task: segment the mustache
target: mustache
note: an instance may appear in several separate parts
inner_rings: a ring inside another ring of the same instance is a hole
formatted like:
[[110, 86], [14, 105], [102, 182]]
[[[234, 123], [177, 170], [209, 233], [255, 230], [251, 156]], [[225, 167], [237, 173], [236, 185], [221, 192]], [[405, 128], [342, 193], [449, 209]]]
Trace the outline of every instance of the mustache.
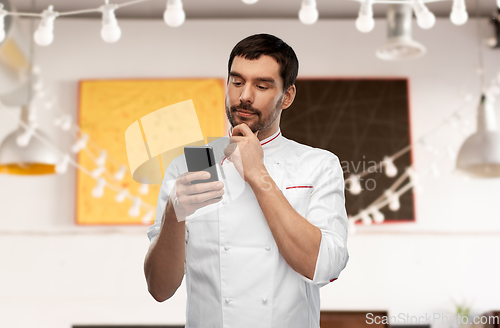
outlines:
[[234, 112], [238, 110], [239, 109], [250, 112], [256, 114], [260, 116], [260, 111], [249, 104], [241, 104], [239, 105], [230, 107], [231, 112]]

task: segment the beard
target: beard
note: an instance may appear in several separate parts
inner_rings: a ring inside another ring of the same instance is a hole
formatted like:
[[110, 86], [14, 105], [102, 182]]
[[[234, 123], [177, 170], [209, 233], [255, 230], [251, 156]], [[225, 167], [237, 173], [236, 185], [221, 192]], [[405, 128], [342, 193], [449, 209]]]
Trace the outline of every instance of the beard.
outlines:
[[[268, 129], [275, 121], [281, 113], [281, 107], [283, 103], [284, 99], [284, 93], [277, 102], [274, 108], [268, 115], [264, 116], [260, 110], [247, 103], [241, 103], [235, 106], [230, 106], [228, 96], [226, 96], [225, 109], [227, 117], [230, 123], [233, 128], [238, 125], [242, 123], [247, 124], [253, 133], [254, 133]], [[243, 110], [255, 114], [251, 117], [242, 117], [237, 114], [237, 110]], [[249, 122], [253, 120], [253, 124]]]

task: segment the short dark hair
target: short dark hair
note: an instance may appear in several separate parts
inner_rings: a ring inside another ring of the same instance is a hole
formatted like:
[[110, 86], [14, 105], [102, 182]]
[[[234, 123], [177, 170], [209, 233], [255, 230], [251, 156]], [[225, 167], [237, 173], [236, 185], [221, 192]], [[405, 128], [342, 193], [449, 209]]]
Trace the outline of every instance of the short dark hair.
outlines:
[[283, 91], [285, 91], [291, 86], [295, 84], [295, 81], [298, 74], [298, 60], [294, 51], [289, 45], [279, 38], [275, 36], [267, 34], [256, 34], [246, 38], [237, 43], [230, 55], [228, 65], [228, 74], [230, 73], [233, 60], [237, 55], [249, 60], [259, 59], [261, 55], [266, 55], [275, 59], [280, 66], [280, 74], [283, 80]]

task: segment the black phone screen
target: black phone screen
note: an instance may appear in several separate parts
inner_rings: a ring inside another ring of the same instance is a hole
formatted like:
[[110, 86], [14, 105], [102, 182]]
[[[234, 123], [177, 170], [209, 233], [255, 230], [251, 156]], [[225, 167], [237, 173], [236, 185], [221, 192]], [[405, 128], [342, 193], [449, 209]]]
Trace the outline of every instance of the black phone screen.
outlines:
[[184, 150], [186, 162], [189, 172], [206, 171], [210, 173], [211, 177], [205, 180], [195, 180], [191, 182], [191, 184], [202, 183], [206, 183], [215, 181], [219, 180], [217, 172], [215, 158], [213, 148], [209, 146], [185, 146]]

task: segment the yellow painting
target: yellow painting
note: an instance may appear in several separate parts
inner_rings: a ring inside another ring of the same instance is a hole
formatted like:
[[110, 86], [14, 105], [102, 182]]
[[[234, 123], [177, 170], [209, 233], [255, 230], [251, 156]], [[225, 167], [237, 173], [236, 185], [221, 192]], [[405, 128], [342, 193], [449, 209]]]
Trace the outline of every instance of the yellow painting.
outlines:
[[[140, 196], [142, 202], [150, 204], [155, 210], [160, 184], [149, 184], [149, 191], [146, 195], [139, 192], [141, 184], [133, 179], [129, 167], [125, 139], [126, 130], [138, 122], [146, 122], [144, 117], [152, 117], [151, 113], [175, 104], [192, 100], [198, 121], [205, 143], [215, 137], [223, 137], [226, 133], [226, 123], [224, 109], [225, 86], [223, 79], [190, 79], [160, 80], [88, 80], [80, 82], [79, 122], [82, 132], [89, 135], [87, 151], [81, 151], [78, 156], [78, 163], [90, 171], [97, 168], [95, 160], [101, 150], [107, 150], [106, 172], [101, 176], [118, 189], [127, 189], [129, 194], [135, 197]], [[93, 197], [92, 192], [98, 182], [94, 179], [78, 169], [77, 180], [76, 222], [80, 225], [140, 225], [149, 223], [142, 220], [147, 206], [143, 206], [140, 215], [132, 217], [128, 213], [134, 202], [128, 198], [120, 203], [116, 201], [117, 192], [109, 188], [105, 188], [103, 196], [99, 198]], [[121, 181], [114, 180], [114, 174], [123, 165], [127, 166], [128, 172]], [[166, 170], [169, 163], [164, 162], [162, 169]]]

